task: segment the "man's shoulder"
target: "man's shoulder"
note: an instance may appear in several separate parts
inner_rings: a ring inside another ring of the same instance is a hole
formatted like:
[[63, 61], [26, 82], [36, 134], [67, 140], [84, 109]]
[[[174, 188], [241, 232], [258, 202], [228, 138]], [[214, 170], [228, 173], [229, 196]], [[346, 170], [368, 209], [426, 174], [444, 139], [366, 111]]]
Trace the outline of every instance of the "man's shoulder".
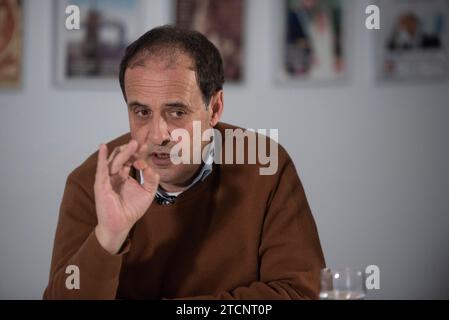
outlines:
[[[70, 173], [69, 178], [74, 179], [79, 183], [84, 185], [85, 184], [92, 187], [94, 182], [98, 156], [98, 150], [93, 153], [79, 166]], [[108, 154], [110, 154], [114, 148], [127, 143], [130, 141], [131, 137], [130, 133], [126, 133], [106, 143], [108, 150]]]

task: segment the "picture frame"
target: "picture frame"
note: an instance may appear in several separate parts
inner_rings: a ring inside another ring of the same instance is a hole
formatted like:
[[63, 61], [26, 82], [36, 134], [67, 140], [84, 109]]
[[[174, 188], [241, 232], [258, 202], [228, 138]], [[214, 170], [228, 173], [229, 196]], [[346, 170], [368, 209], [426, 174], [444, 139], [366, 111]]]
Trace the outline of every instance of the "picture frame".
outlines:
[[0, 3], [0, 89], [16, 89], [21, 87], [22, 83], [23, 35], [23, 23], [22, 0], [2, 0]]
[[449, 57], [448, 53], [449, 37], [447, 37], [449, 20], [449, 2], [445, 0], [416, 0], [412, 1], [396, 0], [378, 0], [377, 3], [380, 9], [382, 29], [377, 32], [376, 41], [377, 54], [375, 67], [378, 81], [382, 82], [423, 81], [443, 79], [447, 78], [449, 69]]
[[[110, 89], [118, 86], [118, 79], [120, 63], [127, 46], [141, 35], [143, 27], [141, 12], [143, 7], [142, 0], [54, 0], [56, 18], [54, 57], [56, 61], [55, 76], [56, 85], [66, 88], [101, 89]], [[70, 4], [79, 7], [80, 17], [80, 30], [70, 30], [65, 26], [68, 15], [65, 10]]]
[[246, 6], [246, 0], [173, 0], [174, 14], [174, 25], [185, 29], [196, 30], [205, 35], [219, 50], [223, 60], [225, 80], [228, 83], [238, 83], [242, 82], [245, 76], [245, 68], [244, 64], [245, 48]]
[[347, 36], [345, 0], [282, 0], [281, 24], [280, 37], [276, 54], [276, 80], [283, 84], [326, 83], [336, 83], [347, 77]]

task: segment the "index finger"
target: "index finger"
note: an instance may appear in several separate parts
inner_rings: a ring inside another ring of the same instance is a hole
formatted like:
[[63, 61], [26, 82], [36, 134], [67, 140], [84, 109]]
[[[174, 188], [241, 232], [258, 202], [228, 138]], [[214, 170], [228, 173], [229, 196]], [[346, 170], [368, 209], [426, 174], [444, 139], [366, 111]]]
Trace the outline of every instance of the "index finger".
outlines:
[[149, 148], [147, 144], [143, 144], [136, 153], [133, 159], [132, 160], [133, 165], [136, 169], [141, 170], [145, 169], [148, 165], [147, 160], [148, 156], [148, 152]]
[[110, 164], [110, 174], [113, 175], [118, 173], [125, 164], [134, 154], [138, 146], [138, 145], [137, 141], [133, 140], [131, 140], [126, 146], [123, 150], [119, 151], [115, 157], [112, 160]]
[[107, 147], [105, 144], [101, 144], [99, 147], [97, 163], [97, 167], [95, 179], [96, 184], [102, 185], [107, 182], [109, 177], [109, 173], [107, 159], [107, 154], [108, 152]]

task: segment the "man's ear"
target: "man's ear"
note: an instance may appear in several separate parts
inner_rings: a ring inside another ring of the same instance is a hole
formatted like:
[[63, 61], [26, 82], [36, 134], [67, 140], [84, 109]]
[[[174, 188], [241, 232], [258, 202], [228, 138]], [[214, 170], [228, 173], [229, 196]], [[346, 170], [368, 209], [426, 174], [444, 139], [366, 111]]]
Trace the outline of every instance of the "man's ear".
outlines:
[[210, 118], [209, 123], [211, 127], [215, 127], [216, 125], [219, 121], [223, 112], [224, 105], [223, 96], [223, 90], [219, 90], [211, 97], [210, 110], [211, 114]]

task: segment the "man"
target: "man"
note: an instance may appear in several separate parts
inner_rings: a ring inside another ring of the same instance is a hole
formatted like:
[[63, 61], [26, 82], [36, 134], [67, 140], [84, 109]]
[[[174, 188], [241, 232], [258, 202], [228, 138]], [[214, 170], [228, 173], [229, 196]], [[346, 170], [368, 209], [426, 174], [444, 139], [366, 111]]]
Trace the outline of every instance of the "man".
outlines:
[[[219, 51], [201, 34], [164, 25], [149, 31], [128, 47], [121, 64], [120, 83], [129, 112], [130, 132], [103, 146], [69, 175], [61, 206], [55, 241], [49, 283], [43, 297], [50, 299], [168, 299], [178, 298], [199, 299], [292, 299], [317, 297], [319, 270], [325, 266], [316, 228], [301, 184], [292, 161], [283, 149], [279, 147], [278, 168], [273, 175], [260, 175], [261, 164], [227, 164], [208, 161], [217, 153], [214, 146], [225, 134], [225, 130], [236, 128], [219, 122], [223, 109], [223, 67]], [[200, 123], [202, 132], [215, 127], [214, 143], [201, 142], [201, 150], [206, 150], [206, 162], [174, 164], [172, 150], [182, 140], [174, 139], [174, 130], [185, 129], [193, 141], [194, 123]], [[71, 270], [78, 270], [78, 283], [71, 286]]]

